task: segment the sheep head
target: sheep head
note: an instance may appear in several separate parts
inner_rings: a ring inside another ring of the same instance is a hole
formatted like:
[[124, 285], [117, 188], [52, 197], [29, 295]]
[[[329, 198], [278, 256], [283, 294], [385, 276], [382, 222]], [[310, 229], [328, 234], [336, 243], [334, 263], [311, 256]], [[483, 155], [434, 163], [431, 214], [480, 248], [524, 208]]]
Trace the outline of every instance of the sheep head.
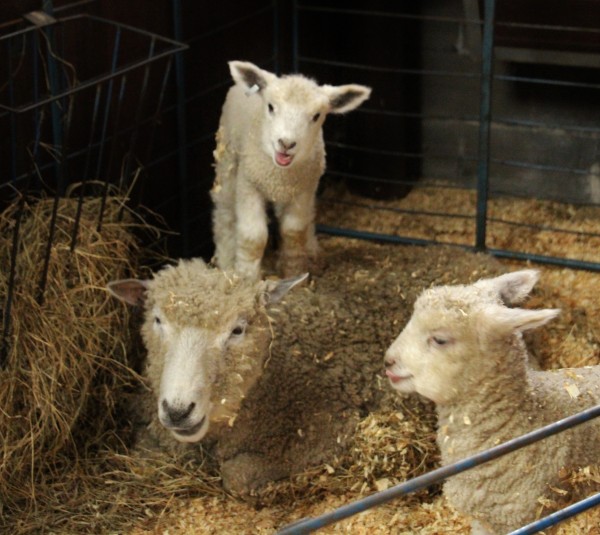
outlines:
[[143, 304], [145, 313], [142, 335], [148, 354], [148, 380], [157, 397], [159, 422], [180, 442], [197, 442], [205, 436], [211, 424], [233, 420], [245, 395], [261, 374], [271, 338], [271, 333], [267, 310], [268, 306], [279, 301], [293, 287], [306, 278], [307, 274], [289, 280], [251, 283], [236, 276], [207, 266], [201, 259], [181, 260], [177, 266], [169, 266], [161, 270], [150, 280], [128, 279], [109, 283], [108, 288], [113, 295], [130, 304]]
[[370, 88], [355, 84], [336, 86], [324, 85], [320, 86], [313, 81], [301, 75], [291, 75], [279, 77], [248, 62], [230, 61], [229, 66], [232, 77], [237, 84], [242, 86], [250, 98], [261, 98], [263, 107], [261, 142], [263, 149], [277, 167], [286, 168], [311, 156], [316, 143], [322, 139], [322, 127], [327, 113], [345, 113], [356, 108], [370, 96]]
[[533, 270], [523, 270], [490, 279], [481, 280], [471, 285], [443, 286], [431, 288], [423, 292], [415, 303], [413, 315], [403, 330], [387, 351], [384, 361], [388, 378], [393, 388], [402, 393], [416, 392], [439, 404], [449, 403], [470, 388], [477, 388], [481, 381], [513, 365], [525, 365], [524, 351], [516, 353], [521, 362], [505, 364], [515, 343], [521, 343], [521, 332], [542, 325], [558, 315], [559, 311], [554, 309], [540, 310], [527, 310], [505, 306], [522, 301], [531, 290], [538, 278], [538, 273]]

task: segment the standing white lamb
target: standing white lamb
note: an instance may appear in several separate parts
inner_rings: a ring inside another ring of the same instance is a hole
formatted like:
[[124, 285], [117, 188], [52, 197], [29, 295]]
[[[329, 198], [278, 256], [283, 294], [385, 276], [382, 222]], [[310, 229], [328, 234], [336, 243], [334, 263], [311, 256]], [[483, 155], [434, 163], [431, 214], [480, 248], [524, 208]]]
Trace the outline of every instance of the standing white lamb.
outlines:
[[[560, 312], [554, 309], [532, 310], [506, 307], [524, 300], [540, 276], [536, 270], [523, 270], [468, 285], [434, 287], [423, 292], [415, 303], [413, 315], [402, 332], [386, 352], [385, 361], [386, 373], [393, 388], [402, 393], [416, 392], [436, 402], [438, 417], [438, 441], [444, 466], [599, 403], [600, 399], [600, 366], [546, 371], [530, 369], [522, 332], [545, 324]], [[538, 499], [559, 483], [559, 471], [600, 462], [600, 422], [594, 421], [551, 437], [476, 468], [449, 478], [444, 486], [445, 495], [457, 509], [472, 516], [472, 533], [506, 533], [534, 520], [539, 506]]]
[[370, 88], [354, 84], [338, 86], [320, 85], [301, 75], [277, 76], [248, 62], [232, 61], [228, 63], [235, 84], [229, 91], [224, 104], [216, 138], [217, 146], [214, 152], [216, 176], [211, 195], [214, 203], [213, 220], [216, 265], [225, 270], [234, 270], [241, 275], [255, 280], [259, 278], [262, 258], [268, 239], [267, 204], [272, 203], [279, 225], [281, 240], [279, 267], [286, 277], [307, 271], [309, 258], [317, 257], [317, 243], [314, 226], [315, 195], [319, 180], [325, 169], [325, 152], [322, 129], [327, 113], [345, 113], [356, 108], [370, 96]]

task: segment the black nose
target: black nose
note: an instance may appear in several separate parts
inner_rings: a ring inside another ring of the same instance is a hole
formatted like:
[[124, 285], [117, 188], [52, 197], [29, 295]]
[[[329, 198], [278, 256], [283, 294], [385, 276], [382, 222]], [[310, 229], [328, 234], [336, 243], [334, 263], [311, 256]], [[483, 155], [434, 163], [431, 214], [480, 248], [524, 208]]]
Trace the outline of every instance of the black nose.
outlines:
[[286, 139], [278, 138], [278, 142], [283, 149], [285, 150], [289, 150], [295, 147], [296, 146], [296, 142], [294, 141], [290, 141]]
[[176, 425], [182, 422], [191, 414], [194, 409], [196, 404], [193, 402], [186, 407], [179, 405], [174, 406], [170, 406], [166, 400], [163, 400], [161, 405], [163, 409], [168, 417], [171, 423]]

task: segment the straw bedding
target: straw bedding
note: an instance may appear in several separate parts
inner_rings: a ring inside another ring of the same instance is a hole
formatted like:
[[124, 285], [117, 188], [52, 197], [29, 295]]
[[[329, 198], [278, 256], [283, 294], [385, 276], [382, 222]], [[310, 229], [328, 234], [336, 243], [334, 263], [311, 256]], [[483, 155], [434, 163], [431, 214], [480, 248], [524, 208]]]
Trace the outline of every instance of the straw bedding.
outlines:
[[[111, 279], [140, 273], [136, 234], [141, 222], [130, 215], [119, 221], [122, 202], [116, 198], [109, 203], [101, 233], [96, 228], [99, 207], [94, 200], [86, 200], [80, 238], [75, 253], [68, 250], [76, 203], [61, 200], [45, 301], [37, 304], [35, 294], [52, 205], [50, 201], [29, 204], [24, 219], [20, 257], [27, 259], [18, 266], [18, 291], [14, 298], [9, 363], [0, 373], [0, 425], [2, 456], [0, 471], [1, 531], [16, 533], [46, 533], [213, 534], [274, 533], [278, 527], [304, 516], [314, 516], [434, 468], [439, 461], [435, 441], [435, 420], [431, 405], [416, 398], [401, 399], [391, 394], [380, 376], [379, 404], [367, 409], [347, 452], [292, 478], [268, 485], [252, 503], [241, 502], [223, 493], [214, 461], [200, 448], [194, 455], [178, 457], [132, 447], [135, 419], [126, 409], [132, 397], [144, 391], [135, 354], [140, 340], [132, 340], [139, 319], [108, 298], [102, 287]], [[360, 324], [360, 310], [352, 310], [356, 329], [364, 329], [365, 338], [359, 349], [381, 356], [410, 314], [410, 306], [420, 289], [430, 284], [462, 282], [520, 267], [522, 263], [498, 261], [456, 249], [386, 246], [330, 238], [322, 239], [323, 257], [336, 263], [338, 281], [353, 298], [352, 308], [382, 306], [368, 300], [375, 269], [395, 271], [398, 285], [389, 292], [405, 304], [391, 315], [384, 314], [370, 326]], [[600, 275], [557, 268], [543, 268], [544, 274], [529, 307], [560, 307], [565, 311], [558, 321], [530, 337], [528, 343], [544, 368], [600, 363], [600, 302], [594, 296]], [[435, 487], [328, 527], [322, 533], [419, 534], [468, 533], [467, 521], [451, 509]], [[345, 219], [350, 211], [321, 206], [321, 222], [378, 231], [409, 233], [391, 209], [388, 216], [352, 209], [354, 220]], [[600, 512], [592, 511], [559, 528], [557, 534], [600, 533]], [[0, 255], [7, 266], [16, 207], [11, 207], [0, 219]], [[577, 474], [565, 474], [567, 491], [576, 486], [590, 490], [600, 477], [596, 466]], [[457, 234], [470, 241], [472, 228], [454, 228], [455, 221], [440, 221], [436, 235]], [[570, 225], [592, 225], [600, 216], [590, 211], [569, 216]], [[7, 272], [2, 272], [0, 283], [4, 295]], [[556, 501], [564, 500], [563, 489], [557, 489]], [[360, 263], [368, 257], [370, 269]], [[540, 504], [540, 513], [552, 504]], [[356, 263], [338, 261], [346, 256]]]
[[[20, 198], [2, 212], [0, 221], [0, 295], [7, 296], [15, 229], [19, 229], [9, 336], [5, 343], [6, 364], [0, 373], [0, 531], [5, 533], [82, 532], [103, 532], [107, 527], [102, 519], [113, 511], [138, 509], [127, 504], [133, 482], [133, 494], [151, 502], [156, 480], [169, 479], [161, 492], [161, 504], [168, 494], [170, 480], [176, 481], [183, 468], [161, 461], [153, 474], [157, 460], [142, 461], [129, 457], [127, 447], [132, 428], [122, 407], [140, 382], [136, 372], [135, 351], [128, 314], [108, 296], [103, 286], [112, 278], [129, 276], [138, 271], [139, 234], [156, 231], [131, 213], [124, 205], [125, 199], [109, 197], [104, 207], [100, 198], [83, 199], [81, 217], [77, 224], [79, 203], [76, 199], [61, 199], [57, 205], [50, 199], [26, 201]], [[51, 219], [55, 212], [56, 218], [46, 278], [42, 283]], [[76, 248], [71, 250], [73, 230], [78, 225]]]

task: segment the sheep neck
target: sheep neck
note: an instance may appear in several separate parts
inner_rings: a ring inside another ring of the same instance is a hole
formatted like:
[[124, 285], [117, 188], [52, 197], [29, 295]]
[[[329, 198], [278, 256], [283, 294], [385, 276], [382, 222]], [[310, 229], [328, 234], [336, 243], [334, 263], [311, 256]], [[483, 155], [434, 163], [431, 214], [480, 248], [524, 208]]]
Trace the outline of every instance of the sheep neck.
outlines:
[[[480, 373], [472, 375], [470, 380], [452, 402], [438, 405], [438, 441], [445, 464], [501, 443], [525, 432], [534, 426], [535, 403], [528, 377], [525, 351], [520, 343], [502, 347], [503, 351], [479, 356], [474, 360]], [[485, 367], [484, 362], [490, 364]]]

